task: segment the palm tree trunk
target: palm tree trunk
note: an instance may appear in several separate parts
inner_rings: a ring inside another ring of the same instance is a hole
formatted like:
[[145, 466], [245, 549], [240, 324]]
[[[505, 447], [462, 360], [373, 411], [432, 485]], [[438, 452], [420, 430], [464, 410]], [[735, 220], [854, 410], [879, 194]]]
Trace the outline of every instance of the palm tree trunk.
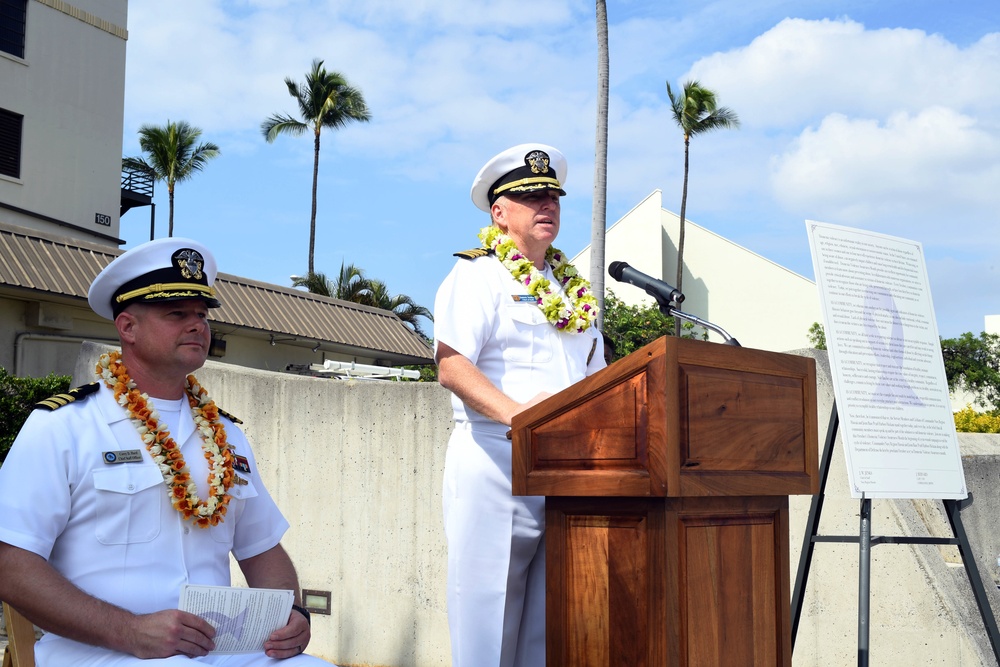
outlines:
[[169, 216], [168, 217], [168, 237], [173, 237], [174, 221], [174, 188], [172, 184], [168, 188]]
[[597, 300], [599, 309], [596, 325], [599, 329], [603, 329], [604, 313], [604, 297], [606, 209], [608, 121], [609, 73], [608, 25], [605, 0], [596, 0], [596, 19], [598, 50], [598, 75], [597, 120], [595, 151], [595, 169], [592, 222], [590, 266], [589, 272], [593, 295]]
[[314, 162], [312, 186], [312, 200], [308, 257], [308, 274], [314, 273], [314, 264], [317, 206], [318, 174], [318, 169], [320, 150], [320, 129], [318, 126], [315, 131], [314, 150]]
[[[685, 220], [688, 185], [689, 163], [689, 145], [690, 137], [685, 135], [684, 169], [682, 191], [682, 197], [680, 211], [678, 244], [677, 259], [676, 288], [679, 292], [683, 293], [683, 284], [682, 286], [684, 264], [683, 263], [686, 227]], [[682, 319], [675, 317], [675, 335], [680, 338], [682, 331]]]

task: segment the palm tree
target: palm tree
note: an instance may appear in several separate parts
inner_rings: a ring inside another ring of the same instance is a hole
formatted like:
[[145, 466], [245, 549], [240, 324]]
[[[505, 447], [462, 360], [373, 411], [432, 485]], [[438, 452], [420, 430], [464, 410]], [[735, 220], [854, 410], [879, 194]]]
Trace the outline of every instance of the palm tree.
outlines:
[[353, 264], [346, 264], [342, 261], [338, 276], [333, 285], [333, 294], [334, 298], [357, 303], [364, 303], [370, 290], [369, 281], [365, 276], [363, 270]]
[[368, 282], [364, 275], [363, 270], [352, 264], [342, 263], [339, 274], [335, 280], [330, 280], [325, 273], [310, 272], [305, 276], [292, 276], [292, 287], [305, 287], [308, 292], [319, 295], [357, 303], [367, 303]]
[[318, 172], [321, 132], [322, 128], [340, 129], [352, 121], [367, 122], [371, 117], [363, 96], [360, 90], [350, 86], [342, 74], [324, 69], [322, 60], [314, 59], [311, 71], [306, 74], [305, 83], [300, 85], [290, 78], [284, 78], [289, 94], [297, 100], [302, 121], [288, 115], [274, 114], [262, 123], [261, 130], [267, 142], [271, 143], [279, 135], [285, 133], [297, 136], [311, 129], [314, 137], [314, 160], [312, 182], [312, 201], [308, 258], [308, 273], [314, 272]]
[[[685, 236], [685, 220], [689, 170], [689, 145], [692, 136], [723, 128], [727, 129], [739, 127], [739, 120], [737, 114], [727, 107], [718, 107], [714, 91], [701, 86], [698, 80], [690, 80], [684, 83], [682, 95], [676, 96], [667, 81], [667, 92], [671, 103], [673, 119], [682, 130], [684, 138], [684, 170], [681, 202], [677, 262], [676, 287], [678, 291], [682, 291], [683, 263]], [[682, 323], [679, 318], [675, 318], [675, 334], [680, 337]]]
[[309, 293], [316, 294], [327, 297], [333, 297], [334, 284], [327, 277], [324, 273], [310, 273], [305, 276], [292, 276], [292, 287], [305, 287]]
[[410, 326], [417, 334], [426, 339], [426, 335], [420, 326], [418, 317], [424, 317], [433, 322], [433, 316], [430, 310], [415, 303], [412, 298], [404, 294], [390, 295], [386, 284], [376, 279], [367, 279], [368, 289], [367, 300], [362, 302], [380, 309], [392, 311], [406, 324]]
[[363, 270], [352, 264], [342, 263], [337, 280], [329, 280], [324, 273], [311, 273], [303, 277], [296, 276], [292, 278], [294, 287], [304, 287], [311, 293], [391, 311], [423, 338], [428, 339], [419, 322], [418, 317], [424, 317], [433, 322], [433, 317], [430, 310], [415, 303], [412, 298], [404, 294], [391, 295], [387, 286], [382, 280], [365, 278]]
[[604, 318], [604, 289], [607, 173], [608, 113], [609, 78], [608, 26], [605, 0], [596, 0], [596, 16], [598, 51], [598, 81], [595, 171], [593, 203], [590, 266], [590, 275], [593, 294], [598, 302], [597, 328], [602, 330]]
[[123, 160], [123, 167], [144, 171], [157, 180], [165, 182], [167, 186], [169, 202], [169, 213], [168, 236], [173, 237], [175, 184], [189, 179], [197, 172], [201, 171], [209, 160], [216, 157], [221, 153], [219, 147], [213, 143], [207, 142], [197, 144], [202, 132], [185, 121], [174, 123], [168, 120], [166, 126], [158, 126], [147, 124], [142, 125], [138, 131], [140, 148], [148, 157], [148, 161], [142, 157], [128, 157]]

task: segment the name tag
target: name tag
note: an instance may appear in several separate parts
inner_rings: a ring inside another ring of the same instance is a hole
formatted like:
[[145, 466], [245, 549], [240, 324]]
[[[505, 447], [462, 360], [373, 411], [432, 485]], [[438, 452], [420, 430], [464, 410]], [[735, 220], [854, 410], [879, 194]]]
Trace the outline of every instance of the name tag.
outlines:
[[105, 464], [114, 464], [136, 462], [142, 462], [142, 450], [134, 449], [132, 450], [123, 450], [102, 452]]
[[516, 295], [511, 295], [512, 301], [519, 303], [530, 303], [534, 304], [538, 302], [533, 295], [528, 294], [520, 295]]
[[237, 475], [234, 475], [234, 477], [233, 481], [235, 484], [240, 486], [247, 485], [249, 482], [246, 480]]

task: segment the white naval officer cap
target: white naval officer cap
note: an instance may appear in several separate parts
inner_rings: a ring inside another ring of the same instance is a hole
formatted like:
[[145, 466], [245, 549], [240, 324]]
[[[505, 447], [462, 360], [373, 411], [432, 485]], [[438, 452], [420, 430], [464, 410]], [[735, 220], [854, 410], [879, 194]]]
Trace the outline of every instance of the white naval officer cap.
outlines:
[[171, 237], [150, 241], [129, 250], [115, 259], [99, 273], [91, 285], [88, 294], [89, 305], [98, 315], [113, 320], [130, 303], [152, 303], [185, 299], [201, 299], [211, 308], [220, 306], [213, 287], [218, 270], [214, 257], [204, 245], [187, 238]]
[[471, 190], [472, 201], [481, 210], [489, 212], [491, 206], [499, 196], [509, 194], [523, 194], [540, 190], [557, 190], [561, 196], [566, 194], [561, 185], [566, 181], [567, 165], [565, 157], [558, 149], [544, 144], [528, 143], [512, 147], [491, 158], [480, 170], [473, 182]]

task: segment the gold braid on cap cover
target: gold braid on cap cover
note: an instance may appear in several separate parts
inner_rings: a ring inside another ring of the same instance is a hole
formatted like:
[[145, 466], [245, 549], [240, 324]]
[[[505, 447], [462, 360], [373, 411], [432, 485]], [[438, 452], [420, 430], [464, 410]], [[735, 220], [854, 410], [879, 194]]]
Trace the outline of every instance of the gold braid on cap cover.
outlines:
[[494, 195], [498, 195], [507, 190], [526, 185], [551, 185], [561, 189], [561, 184], [557, 179], [548, 177], [532, 177], [522, 179], [504, 184], [494, 189]]
[[[159, 292], [166, 292], [172, 290], [180, 290], [181, 294], [193, 292], [207, 295], [214, 298], [216, 293], [212, 287], [197, 284], [187, 283], [167, 283], [165, 284], [155, 284], [127, 292], [116, 297], [116, 302], [121, 303], [128, 300], [142, 296], [149, 295]], [[193, 297], [198, 294], [192, 294]]]

